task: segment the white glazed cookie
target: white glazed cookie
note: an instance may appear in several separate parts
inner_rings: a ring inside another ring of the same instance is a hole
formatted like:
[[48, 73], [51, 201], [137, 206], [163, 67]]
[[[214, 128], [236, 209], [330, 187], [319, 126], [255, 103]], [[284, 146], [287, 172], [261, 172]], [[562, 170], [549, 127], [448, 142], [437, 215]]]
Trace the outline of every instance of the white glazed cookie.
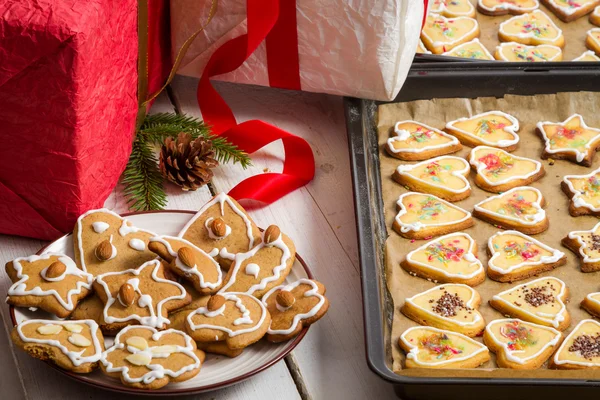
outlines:
[[547, 45], [529, 46], [514, 42], [505, 42], [496, 47], [496, 50], [494, 56], [496, 60], [511, 62], [538, 62], [559, 61], [563, 60], [563, 56], [561, 48], [551, 45]]
[[471, 213], [435, 196], [431, 195], [413, 192], [409, 192], [401, 195], [397, 203], [397, 207], [398, 213], [394, 219], [393, 228], [397, 233], [406, 238], [413, 239], [425, 239], [463, 230], [473, 225], [473, 221]]
[[399, 340], [399, 345], [406, 353], [406, 359], [405, 364], [406, 368], [432, 368], [437, 369], [446, 368], [450, 369], [463, 368], [475, 368], [487, 362], [490, 358], [488, 347], [462, 334], [432, 327], [417, 326], [408, 329], [402, 334]]
[[478, 23], [474, 18], [465, 17], [449, 18], [436, 14], [429, 14], [421, 32], [421, 38], [426, 47], [434, 54], [441, 54], [449, 51], [461, 44], [468, 42], [479, 36], [480, 31]]
[[586, 45], [590, 50], [594, 51], [596, 55], [600, 55], [600, 28], [594, 28], [589, 30], [586, 34]]
[[600, 323], [591, 319], [581, 320], [577, 325], [563, 342], [552, 358], [550, 367], [558, 369], [596, 369], [600, 368], [600, 348], [598, 344], [600, 341]]
[[469, 162], [476, 172], [475, 184], [484, 190], [495, 193], [505, 192], [518, 186], [525, 186], [541, 178], [545, 175], [545, 171], [540, 161], [514, 155], [503, 150], [492, 147], [484, 146], [477, 146], [471, 152], [469, 158]]
[[539, 10], [535, 10], [530, 13], [516, 16], [509, 19], [503, 22], [499, 25], [499, 39], [504, 42], [515, 42], [527, 45], [553, 45], [561, 48], [564, 47], [565, 39], [561, 29], [557, 26], [547, 14]]
[[586, 125], [582, 116], [578, 114], [574, 114], [562, 123], [554, 122], [537, 122], [537, 132], [544, 140], [545, 146], [542, 155], [542, 159], [552, 158], [557, 159], [565, 159], [588, 167], [592, 165], [594, 155], [597, 149], [600, 145], [600, 129], [590, 127]]
[[422, 41], [423, 40], [419, 40], [417, 47], [416, 53], [421, 54], [433, 54], [428, 50], [427, 50], [425, 46]]
[[407, 161], [417, 161], [429, 159], [433, 157], [453, 153], [459, 151], [462, 147], [458, 140], [454, 137], [437, 129], [416, 121], [409, 120], [397, 122], [394, 127], [394, 135], [387, 140], [385, 147], [388, 154], [396, 158]]
[[503, 0], [478, 0], [477, 4], [477, 8], [480, 13], [487, 15], [496, 16], [509, 14], [518, 15], [534, 11], [539, 8], [539, 0], [513, 0], [509, 1]]
[[476, 14], [475, 9], [469, 0], [433, 0], [429, 5], [428, 12], [436, 14], [440, 14], [446, 17], [467, 17], [474, 18]]
[[571, 22], [590, 13], [594, 8], [600, 4], [600, 0], [542, 0], [545, 6], [557, 16], [561, 20], [564, 22]]
[[600, 216], [600, 169], [598, 169], [586, 175], [566, 175], [561, 183], [561, 187], [564, 193], [570, 198], [569, 210], [570, 216], [591, 215]]
[[597, 56], [592, 50], [588, 50], [583, 53], [578, 57], [572, 60], [572, 61], [585, 62], [598, 62], [600, 61], [600, 57]]
[[402, 164], [397, 167], [392, 177], [395, 181], [413, 191], [428, 193], [435, 195], [445, 200], [453, 202], [467, 198], [471, 192], [471, 186], [467, 179], [470, 169], [469, 165], [465, 159], [459, 157], [449, 156], [441, 156], [415, 164]]
[[504, 315], [509, 315], [509, 316], [542, 325], [549, 326], [562, 331], [569, 327], [571, 319], [565, 304], [569, 295], [568, 289], [563, 281], [554, 277], [542, 277], [516, 286], [495, 295], [489, 300], [489, 304]]
[[485, 321], [477, 309], [481, 302], [481, 297], [475, 290], [465, 284], [442, 284], [406, 299], [401, 311], [404, 315], [420, 324], [449, 330], [463, 334], [470, 337], [474, 337], [481, 333], [485, 326]]
[[545, 210], [543, 208], [545, 201], [541, 193], [538, 189], [531, 187], [517, 187], [496, 196], [492, 196], [482, 201], [474, 206], [473, 215], [495, 226], [505, 229], [514, 229], [527, 234], [535, 234], [540, 233], [548, 229], [549, 223]]
[[516, 132], [519, 130], [519, 123], [517, 119], [511, 115], [500, 111], [489, 111], [469, 117], [466, 117], [451, 121], [446, 124], [445, 131], [457, 137], [462, 144], [471, 147], [481, 146], [482, 145], [500, 148], [506, 151], [512, 151], [516, 149], [519, 141], [519, 137]]
[[590, 15], [589, 20], [589, 22], [597, 26], [600, 26], [600, 6], [597, 6], [594, 10]]
[[580, 304], [581, 308], [585, 310], [589, 313], [595, 317], [600, 317], [600, 292], [596, 292], [587, 294]]
[[459, 45], [453, 48], [452, 50], [442, 53], [442, 55], [447, 56], [462, 58], [472, 59], [487, 60], [494, 60], [494, 58], [489, 52], [485, 46], [479, 41], [480, 40], [476, 38], [470, 41]]
[[592, 229], [583, 231], [573, 231], [561, 240], [562, 245], [574, 252], [581, 260], [581, 272], [594, 272], [600, 270], [600, 223], [597, 223]]
[[562, 334], [553, 328], [516, 319], [499, 319], [491, 322], [486, 326], [483, 338], [485, 343], [492, 352], [496, 353], [496, 360], [499, 367], [517, 369], [538, 369], [550, 358], [556, 348], [562, 341]]
[[562, 252], [556, 249], [550, 247], [537, 240], [518, 231], [512, 230], [495, 233], [488, 241], [488, 253], [490, 257], [487, 272], [489, 277], [494, 280], [501, 282], [514, 282], [520, 280], [529, 278], [543, 272], [549, 271], [566, 263], [566, 255]]
[[485, 280], [485, 271], [481, 262], [477, 257], [477, 245], [473, 238], [465, 233], [454, 233], [433, 240], [408, 253], [405, 259], [401, 263], [401, 267], [413, 275], [436, 282], [447, 283], [460, 283], [472, 286], [479, 284]]

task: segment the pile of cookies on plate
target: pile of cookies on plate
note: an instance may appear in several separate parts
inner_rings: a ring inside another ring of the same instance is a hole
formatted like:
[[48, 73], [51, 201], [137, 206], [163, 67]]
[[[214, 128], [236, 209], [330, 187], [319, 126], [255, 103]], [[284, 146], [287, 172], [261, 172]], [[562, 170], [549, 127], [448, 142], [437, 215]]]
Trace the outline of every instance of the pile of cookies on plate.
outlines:
[[[497, 16], [511, 14], [513, 17], [499, 24], [498, 37], [502, 43], [496, 48], [493, 56], [479, 40], [480, 28], [476, 18], [476, 10], [469, 0], [435, 0], [429, 9], [429, 14], [423, 27], [417, 53], [436, 54], [465, 58], [519, 62], [563, 61], [562, 49], [565, 45], [565, 38], [562, 31], [540, 7], [539, 0], [478, 0], [476, 9], [479, 13], [490, 16]], [[590, 14], [589, 22], [600, 27], [600, 0], [543, 0], [544, 6], [562, 21], [567, 23]], [[600, 28], [592, 28], [586, 34], [586, 38], [581, 38], [589, 50], [572, 61], [600, 61]]]
[[[512, 155], [519, 140], [519, 120], [499, 110], [447, 122], [444, 132], [416, 121], [400, 121], [395, 124], [394, 132], [385, 145], [387, 152], [398, 159], [417, 163], [398, 165], [392, 178], [410, 191], [399, 196], [393, 230], [411, 242], [429, 240], [407, 254], [400, 266], [412, 276], [440, 284], [406, 299], [401, 309], [404, 315], [422, 325], [409, 328], [401, 334], [399, 345], [406, 353], [406, 368], [474, 368], [490, 360], [489, 350], [495, 353], [498, 367], [524, 369], [538, 369], [548, 360], [551, 369], [600, 368], [600, 324], [592, 319], [582, 319], [565, 339], [562, 332], [571, 326], [571, 318], [565, 304], [569, 294], [566, 283], [555, 277], [536, 278], [510, 287], [495, 294], [489, 300], [489, 304], [507, 318], [486, 322], [478, 310], [482, 298], [473, 287], [486, 280], [486, 269], [477, 256], [477, 243], [470, 235], [461, 231], [474, 225], [473, 215], [499, 229], [487, 240], [487, 277], [498, 282], [512, 283], [522, 281], [566, 264], [566, 254], [531, 237], [549, 228], [544, 198], [539, 190], [528, 185], [545, 175], [544, 168], [540, 161]], [[582, 116], [575, 114], [563, 122], [538, 122], [536, 131], [545, 144], [541, 159], [566, 160], [589, 167], [600, 142], [600, 129], [588, 126]], [[561, 187], [570, 200], [569, 212], [572, 216], [587, 215], [600, 216], [600, 168], [588, 174], [564, 176]], [[570, 232], [561, 242], [581, 258], [581, 272], [600, 271], [600, 222], [593, 229]], [[469, 196], [473, 190], [467, 178], [471, 169], [475, 172], [474, 182], [479, 188], [496, 194], [476, 204], [472, 213], [452, 204]], [[589, 293], [580, 306], [593, 316], [600, 317], [600, 293]], [[473, 147], [467, 159], [448, 155], [461, 149], [462, 145]], [[482, 334], [484, 343], [471, 339]]]
[[[7, 302], [13, 306], [44, 310], [61, 319], [25, 319], [13, 329], [11, 336], [14, 343], [34, 357], [50, 361], [64, 369], [78, 373], [89, 373], [99, 366], [105, 374], [119, 379], [125, 385], [143, 389], [157, 389], [169, 383], [187, 380], [199, 374], [206, 352], [235, 357], [262, 338], [275, 343], [291, 339], [324, 315], [329, 305], [323, 285], [315, 280], [303, 279], [285, 283], [295, 261], [296, 251], [293, 241], [272, 224], [263, 233], [245, 211], [233, 198], [221, 192], [195, 214], [177, 236], [165, 236], [136, 227], [129, 221], [106, 209], [92, 210], [80, 216], [73, 231], [74, 259], [64, 254], [47, 253], [14, 259], [6, 264], [6, 271], [14, 284], [9, 288]], [[115, 336], [113, 345], [105, 349], [104, 336]]]

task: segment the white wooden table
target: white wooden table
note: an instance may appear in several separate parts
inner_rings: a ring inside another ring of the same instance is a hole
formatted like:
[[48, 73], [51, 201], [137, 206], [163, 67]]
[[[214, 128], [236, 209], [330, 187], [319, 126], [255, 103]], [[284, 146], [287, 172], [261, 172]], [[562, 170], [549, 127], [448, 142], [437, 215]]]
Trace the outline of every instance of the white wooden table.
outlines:
[[[338, 97], [222, 83], [216, 85], [240, 121], [262, 119], [305, 138], [313, 149], [316, 162], [316, 176], [309, 185], [286, 196], [268, 207], [250, 207], [249, 212], [260, 227], [275, 223], [294, 240], [298, 251], [306, 261], [318, 279], [326, 285], [331, 306], [325, 318], [312, 327], [300, 345], [283, 361], [243, 383], [221, 390], [190, 397], [196, 399], [343, 399], [390, 398], [394, 397], [392, 387], [374, 375], [367, 366], [364, 349], [360, 276], [350, 169], [342, 100]], [[4, 329], [0, 329], [0, 345], [4, 350], [0, 362], [0, 397], [7, 399], [119, 399], [132, 398], [90, 388], [70, 380], [16, 349], [9, 340], [11, 325], [7, 304], [0, 305]], [[277, 141], [253, 155], [253, 167], [245, 171], [237, 166], [225, 165], [216, 169], [212, 185], [188, 194], [171, 185], [167, 185], [169, 196], [168, 208], [196, 210], [212, 196], [211, 192], [227, 191], [246, 177], [266, 171], [278, 172], [282, 169], [283, 146]], [[196, 95], [197, 79], [177, 77], [172, 86], [171, 99], [162, 94], [151, 111], [177, 111], [199, 116]], [[16, 257], [33, 254], [45, 243], [36, 240], [0, 235], [0, 265]], [[117, 212], [126, 212], [127, 206], [118, 186], [104, 205]], [[6, 294], [10, 281], [2, 267], [0, 277], [0, 292]]]

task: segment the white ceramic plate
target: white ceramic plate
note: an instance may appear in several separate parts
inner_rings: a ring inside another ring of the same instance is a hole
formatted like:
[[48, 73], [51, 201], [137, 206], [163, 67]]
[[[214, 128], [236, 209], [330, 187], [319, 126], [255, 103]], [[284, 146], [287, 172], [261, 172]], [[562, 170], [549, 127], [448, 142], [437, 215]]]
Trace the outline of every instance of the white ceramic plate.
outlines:
[[[238, 357], [231, 359], [223, 356], [208, 354], [199, 374], [192, 379], [179, 383], [172, 383], [159, 390], [149, 391], [131, 388], [122, 385], [120, 381], [109, 377], [97, 370], [90, 374], [76, 374], [60, 369], [52, 364], [48, 364], [74, 379], [97, 387], [120, 392], [152, 395], [179, 394], [192, 394], [217, 389], [240, 382], [264, 370], [280, 360], [294, 348], [305, 335], [308, 328], [305, 328], [297, 337], [287, 342], [275, 344], [262, 340], [246, 349]], [[163, 235], [177, 235], [195, 212], [189, 211], [160, 211], [125, 215], [135, 226]], [[41, 310], [35, 311], [11, 306], [11, 316], [15, 324], [28, 319], [58, 319], [54, 316]], [[73, 258], [73, 245], [72, 234], [57, 239], [39, 253], [54, 252], [63, 253]], [[287, 278], [287, 282], [291, 282], [301, 278], [313, 277], [301, 258], [297, 256], [291, 272]], [[106, 337], [105, 342], [107, 349], [113, 342], [113, 337]]]

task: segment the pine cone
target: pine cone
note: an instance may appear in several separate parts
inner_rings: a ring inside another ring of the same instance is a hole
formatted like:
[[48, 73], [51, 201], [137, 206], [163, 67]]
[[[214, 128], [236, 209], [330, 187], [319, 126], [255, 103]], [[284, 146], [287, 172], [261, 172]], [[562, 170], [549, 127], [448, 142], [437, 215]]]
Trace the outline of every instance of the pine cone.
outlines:
[[182, 187], [183, 191], [195, 190], [209, 182], [214, 175], [212, 169], [219, 165], [218, 161], [214, 158], [215, 152], [212, 146], [212, 142], [201, 137], [194, 139], [189, 133], [180, 132], [176, 140], [170, 137], [165, 140], [160, 152], [159, 167], [162, 174], [166, 179], [175, 184]]

